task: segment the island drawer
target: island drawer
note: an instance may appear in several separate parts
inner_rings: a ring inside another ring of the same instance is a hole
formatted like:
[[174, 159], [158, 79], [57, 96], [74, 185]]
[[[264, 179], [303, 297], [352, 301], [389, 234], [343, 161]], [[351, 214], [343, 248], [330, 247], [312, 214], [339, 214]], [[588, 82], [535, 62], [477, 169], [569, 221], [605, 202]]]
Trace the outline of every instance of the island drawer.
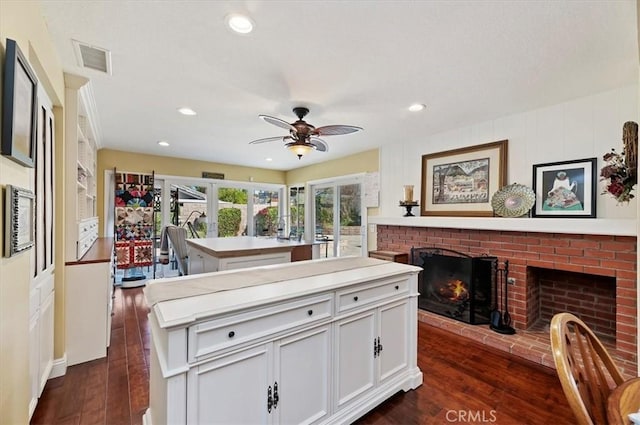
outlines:
[[407, 294], [409, 289], [409, 284], [407, 279], [396, 279], [392, 280], [387, 280], [354, 287], [337, 292], [337, 312], [339, 313], [357, 308], [361, 306], [394, 298], [394, 297]]
[[202, 359], [215, 352], [229, 347], [251, 341], [272, 334], [323, 320], [332, 317], [333, 294], [325, 294], [319, 296], [249, 311], [231, 316], [201, 323], [190, 327], [188, 334], [188, 357], [190, 362]]

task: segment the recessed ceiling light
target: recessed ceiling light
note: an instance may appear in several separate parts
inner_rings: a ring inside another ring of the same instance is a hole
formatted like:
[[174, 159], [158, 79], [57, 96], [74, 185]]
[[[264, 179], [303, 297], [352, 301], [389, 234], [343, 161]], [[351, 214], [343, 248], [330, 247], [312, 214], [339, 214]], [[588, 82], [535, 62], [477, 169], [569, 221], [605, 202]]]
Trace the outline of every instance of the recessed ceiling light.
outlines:
[[409, 108], [408, 107], [409, 111], [416, 112], [424, 110], [426, 107], [426, 105], [422, 104], [414, 103], [416, 104], [412, 104]]
[[166, 147], [170, 145], [169, 142], [165, 141], [158, 141], [157, 144], [161, 146]]
[[270, 158], [266, 158], [264, 159], [268, 162], [270, 162], [274, 159]]
[[248, 17], [243, 15], [237, 14], [232, 14], [227, 16], [226, 20], [227, 24], [231, 29], [237, 33], [244, 34], [248, 34], [253, 30], [254, 24], [252, 20]]
[[180, 107], [182, 108], [178, 108], [178, 110], [181, 114], [186, 115], [192, 116], [197, 114], [195, 111], [190, 108], [186, 107]]

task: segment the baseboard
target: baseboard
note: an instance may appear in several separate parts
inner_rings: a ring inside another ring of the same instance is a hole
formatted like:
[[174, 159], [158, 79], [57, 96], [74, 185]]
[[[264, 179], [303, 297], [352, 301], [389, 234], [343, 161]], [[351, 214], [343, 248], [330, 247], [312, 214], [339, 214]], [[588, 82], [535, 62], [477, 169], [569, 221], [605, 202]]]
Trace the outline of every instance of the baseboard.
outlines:
[[49, 375], [49, 379], [57, 378], [66, 374], [67, 367], [67, 363], [66, 352], [61, 359], [54, 359], [51, 371]]
[[37, 405], [38, 399], [34, 398], [30, 400], [29, 407], [29, 420], [30, 422]]

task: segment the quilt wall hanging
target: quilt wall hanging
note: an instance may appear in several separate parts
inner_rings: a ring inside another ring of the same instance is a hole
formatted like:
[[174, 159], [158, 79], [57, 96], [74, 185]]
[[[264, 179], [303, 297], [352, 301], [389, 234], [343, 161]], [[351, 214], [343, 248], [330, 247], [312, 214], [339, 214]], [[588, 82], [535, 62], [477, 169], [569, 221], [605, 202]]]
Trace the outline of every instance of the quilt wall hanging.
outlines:
[[118, 269], [129, 269], [153, 265], [154, 217], [154, 199], [153, 186], [154, 174], [119, 172], [114, 170], [115, 180], [115, 237], [116, 265]]

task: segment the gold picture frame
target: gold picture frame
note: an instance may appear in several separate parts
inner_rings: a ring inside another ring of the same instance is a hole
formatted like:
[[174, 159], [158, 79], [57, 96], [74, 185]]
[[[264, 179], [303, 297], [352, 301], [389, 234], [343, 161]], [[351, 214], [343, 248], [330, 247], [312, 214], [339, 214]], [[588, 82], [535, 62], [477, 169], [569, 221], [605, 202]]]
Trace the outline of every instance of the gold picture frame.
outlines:
[[507, 172], [508, 139], [489, 143], [424, 155], [422, 157], [421, 198], [421, 216], [493, 216], [493, 211], [491, 203], [491, 196], [506, 184]]

